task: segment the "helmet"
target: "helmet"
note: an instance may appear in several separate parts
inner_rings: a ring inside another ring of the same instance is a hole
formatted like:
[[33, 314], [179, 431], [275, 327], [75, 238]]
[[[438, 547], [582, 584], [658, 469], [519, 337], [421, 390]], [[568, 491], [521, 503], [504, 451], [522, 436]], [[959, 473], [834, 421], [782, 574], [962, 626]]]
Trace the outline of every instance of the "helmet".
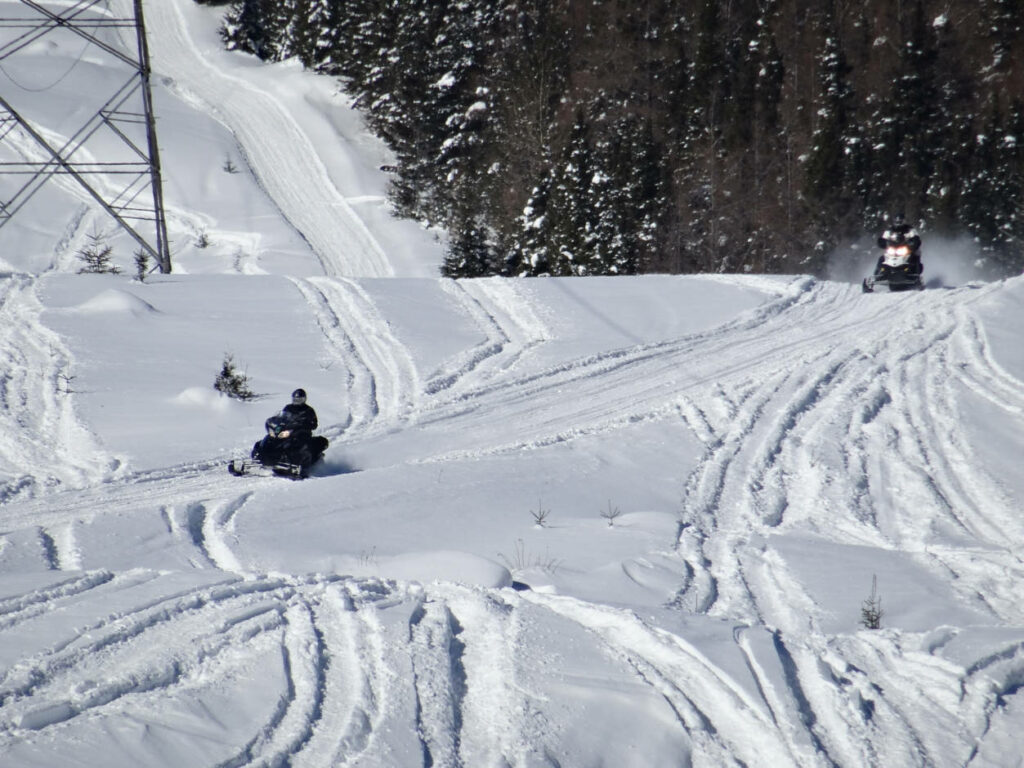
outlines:
[[292, 404], [297, 405], [303, 405], [306, 401], [306, 393], [304, 389], [299, 388], [293, 391], [292, 396]]

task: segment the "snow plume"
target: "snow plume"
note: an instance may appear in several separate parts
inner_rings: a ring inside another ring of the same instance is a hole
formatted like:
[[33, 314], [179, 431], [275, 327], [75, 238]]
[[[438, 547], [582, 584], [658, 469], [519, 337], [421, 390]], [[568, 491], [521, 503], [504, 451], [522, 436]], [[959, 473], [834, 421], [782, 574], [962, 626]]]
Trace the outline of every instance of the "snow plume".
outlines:
[[825, 277], [830, 280], [843, 282], [858, 283], [872, 271], [878, 255], [874, 243], [866, 238], [856, 241], [843, 243], [835, 248], [827, 257]]
[[925, 270], [924, 277], [927, 287], [956, 286], [975, 281], [991, 280], [993, 275], [977, 243], [970, 236], [962, 235], [953, 238], [923, 235], [922, 258]]
[[[991, 279], [986, 262], [976, 242], [968, 236], [947, 237], [923, 232], [921, 252], [924, 269], [923, 277], [928, 288], [957, 286], [974, 281]], [[841, 244], [828, 256], [825, 277], [830, 280], [857, 283], [871, 274], [880, 253], [872, 237]]]

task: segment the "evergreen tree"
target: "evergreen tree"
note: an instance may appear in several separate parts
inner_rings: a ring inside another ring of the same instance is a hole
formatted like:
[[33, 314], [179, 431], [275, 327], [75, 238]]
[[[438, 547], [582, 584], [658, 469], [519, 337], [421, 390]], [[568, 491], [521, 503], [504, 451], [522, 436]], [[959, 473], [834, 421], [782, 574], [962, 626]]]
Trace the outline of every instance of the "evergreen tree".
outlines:
[[976, 136], [972, 170], [966, 180], [961, 209], [962, 223], [973, 236], [989, 260], [993, 272], [999, 274], [1018, 269], [1024, 264], [1021, 239], [1024, 234], [1024, 224], [1020, 219], [1020, 202], [1024, 193], [1024, 153], [1019, 145], [1018, 131], [1024, 129], [1024, 118], [1019, 101], [1015, 103], [1009, 119], [1004, 115], [997, 99], [993, 96], [983, 130]]
[[969, 172], [969, 164], [974, 142], [973, 119], [970, 90], [966, 80], [966, 74], [958, 57], [955, 45], [955, 33], [948, 18], [941, 16], [930, 25], [935, 38], [934, 74], [935, 92], [930, 129], [931, 164], [926, 193], [926, 205], [922, 216], [938, 230], [952, 233], [956, 231], [961, 188]]
[[911, 218], [920, 218], [927, 205], [927, 191], [937, 158], [942, 154], [941, 135], [940, 97], [934, 81], [936, 57], [932, 25], [926, 14], [923, 0], [913, 0], [905, 25], [904, 42], [900, 48], [902, 73], [893, 96], [897, 107], [894, 112], [900, 144], [898, 156], [900, 161], [898, 199], [903, 201], [901, 207]]
[[[449, 210], [466, 201], [471, 201], [474, 208], [485, 207], [487, 203], [478, 192], [487, 187], [482, 177], [486, 170], [483, 154], [486, 132], [493, 113], [492, 90], [486, 83], [483, 61], [486, 55], [485, 43], [491, 36], [496, 20], [489, 3], [482, 0], [461, 0], [453, 5], [443, 19], [443, 36], [435, 47], [433, 70], [440, 75], [433, 87], [437, 90], [431, 101], [431, 118], [437, 126], [434, 131], [436, 147], [431, 158], [436, 165], [431, 175], [443, 180], [436, 205], [441, 211]], [[464, 186], [478, 191], [463, 195], [459, 190]]]
[[544, 174], [540, 181], [532, 190], [525, 206], [517, 220], [518, 230], [505, 273], [520, 276], [534, 276], [551, 274], [551, 257], [550, 253], [551, 227], [548, 211], [548, 207], [551, 190], [550, 172]]
[[581, 107], [577, 112], [569, 140], [565, 147], [561, 161], [554, 169], [553, 182], [547, 205], [547, 215], [550, 219], [549, 268], [553, 275], [580, 275], [593, 273], [593, 259], [596, 235], [594, 196], [595, 166], [590, 134], [590, 121]]
[[279, 3], [279, 13], [283, 12], [279, 18], [282, 29], [277, 56], [282, 60], [296, 57], [306, 68], [316, 68], [316, 44], [318, 32], [313, 25], [313, 0], [288, 0], [288, 3]]
[[451, 239], [442, 268], [442, 274], [447, 277], [464, 278], [480, 277], [496, 273], [495, 258], [493, 245], [490, 239], [486, 224], [478, 215], [465, 220], [455, 221], [450, 228]]
[[303, 61], [304, 65], [325, 74], [338, 75], [343, 73], [342, 63], [345, 57], [339, 54], [343, 50], [347, 12], [345, 0], [311, 0], [309, 19], [311, 49], [309, 53], [309, 61]]
[[785, 223], [785, 188], [782, 171], [787, 142], [787, 136], [781, 113], [785, 72], [785, 67], [774, 31], [778, 21], [778, 3], [772, 0], [761, 5], [761, 14], [756, 21], [757, 36], [752, 42], [749, 52], [756, 74], [751, 112], [752, 132], [748, 154], [749, 174], [746, 189], [749, 196], [749, 215], [753, 230], [744, 262], [756, 271], [770, 271], [787, 268], [785, 261], [794, 236]]
[[537, 191], [548, 194], [559, 131], [558, 118], [566, 85], [569, 54], [565, 31], [551, 3], [541, 0], [526, 0], [502, 8], [495, 18], [496, 30], [488, 43], [487, 70], [491, 114], [488, 120], [486, 152], [481, 154], [477, 178], [492, 209], [497, 237], [511, 253], [509, 269], [517, 275], [522, 267], [522, 211], [537, 207], [529, 201]]
[[859, 142], [851, 131], [853, 91], [848, 78], [851, 71], [838, 36], [838, 29], [834, 15], [834, 3], [826, 3], [824, 25], [825, 36], [824, 47], [819, 59], [819, 96], [816, 113], [818, 121], [811, 139], [812, 143], [806, 167], [806, 190], [816, 228], [816, 235], [824, 250], [830, 250], [839, 239], [852, 232], [856, 219], [855, 201], [850, 178], [851, 155], [859, 150]]
[[240, 50], [251, 53], [264, 60], [277, 60], [282, 40], [283, 22], [290, 10], [290, 3], [273, 0], [243, 0], [232, 4], [226, 13], [220, 31], [221, 36], [228, 48]]
[[659, 234], [658, 230], [668, 204], [662, 167], [662, 153], [654, 139], [650, 122], [628, 116], [616, 119], [596, 148], [596, 169], [592, 177], [590, 194], [594, 219], [594, 232], [590, 271], [602, 274], [636, 274], [655, 261]]

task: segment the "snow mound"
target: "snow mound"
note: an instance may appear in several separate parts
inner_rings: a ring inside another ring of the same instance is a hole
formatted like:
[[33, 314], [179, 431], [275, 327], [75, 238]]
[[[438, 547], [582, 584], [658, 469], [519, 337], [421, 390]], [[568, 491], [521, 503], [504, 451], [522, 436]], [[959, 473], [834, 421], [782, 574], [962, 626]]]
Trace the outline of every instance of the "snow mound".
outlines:
[[120, 289], [108, 289], [77, 306], [78, 311], [91, 314], [122, 314], [140, 317], [160, 312], [155, 307], [131, 293]]
[[400, 555], [380, 563], [380, 569], [387, 577], [405, 581], [429, 582], [442, 581], [493, 588], [508, 587], [512, 585], [512, 578], [508, 569], [492, 560], [464, 552], [452, 551], [436, 551], [427, 553], [411, 553]]

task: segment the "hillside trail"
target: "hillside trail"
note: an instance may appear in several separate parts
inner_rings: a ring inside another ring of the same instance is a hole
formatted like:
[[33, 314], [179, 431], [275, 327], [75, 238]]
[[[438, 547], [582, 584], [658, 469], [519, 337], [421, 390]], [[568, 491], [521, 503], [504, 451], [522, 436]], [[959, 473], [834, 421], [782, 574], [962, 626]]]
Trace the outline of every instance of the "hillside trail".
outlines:
[[394, 275], [394, 269], [377, 238], [331, 179], [319, 149], [283, 104], [269, 92], [241, 74], [230, 72], [208, 58], [208, 52], [191, 36], [185, 16], [186, 6], [174, 0], [146, 6], [146, 21], [154, 70], [177, 94], [213, 116], [232, 132], [245, 154], [246, 163], [267, 195], [272, 199], [286, 220], [299, 232], [319, 258], [325, 274], [332, 276], [383, 277]]

